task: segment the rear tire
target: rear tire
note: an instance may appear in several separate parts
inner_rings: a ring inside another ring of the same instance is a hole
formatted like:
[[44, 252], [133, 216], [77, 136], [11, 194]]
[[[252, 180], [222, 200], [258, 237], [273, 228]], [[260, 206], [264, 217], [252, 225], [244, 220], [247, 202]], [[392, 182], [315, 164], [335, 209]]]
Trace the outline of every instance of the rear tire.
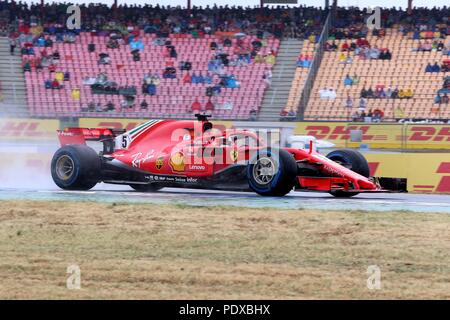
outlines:
[[158, 185], [152, 184], [130, 184], [130, 187], [137, 191], [142, 192], [155, 192], [163, 188], [163, 187]]
[[[355, 150], [351, 149], [342, 149], [333, 151], [327, 155], [327, 158], [334, 161], [355, 172], [363, 176], [368, 178], [370, 175], [370, 169], [367, 161], [363, 155], [359, 152]], [[336, 197], [346, 198], [355, 196], [360, 193], [356, 192], [348, 192], [340, 190], [335, 191], [331, 191], [330, 194]]]
[[293, 155], [284, 150], [272, 149], [265, 150], [259, 150], [257, 154], [247, 167], [247, 176], [249, 185], [251, 189], [260, 195], [265, 196], [283, 196], [289, 193], [293, 188], [295, 186], [297, 173], [297, 165]]
[[97, 153], [91, 148], [85, 145], [70, 145], [60, 148], [54, 155], [51, 164], [51, 172], [53, 180], [58, 187], [65, 190], [88, 190], [94, 187], [99, 181], [99, 175], [101, 168], [101, 160]]

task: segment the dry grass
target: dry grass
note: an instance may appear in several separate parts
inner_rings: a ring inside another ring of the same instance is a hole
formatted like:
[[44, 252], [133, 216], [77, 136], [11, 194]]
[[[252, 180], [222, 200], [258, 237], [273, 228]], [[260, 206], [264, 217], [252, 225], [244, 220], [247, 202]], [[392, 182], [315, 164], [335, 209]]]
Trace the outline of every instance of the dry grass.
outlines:
[[[0, 299], [35, 298], [56, 299], [64, 298], [133, 299], [266, 299], [367, 298], [450, 298], [450, 215], [440, 214], [337, 212], [282, 210], [191, 207], [173, 206], [24, 201], [0, 201]], [[66, 285], [66, 267], [75, 263], [81, 267], [82, 290], [67, 290]], [[379, 265], [382, 273], [382, 289], [369, 291], [366, 285], [368, 265]]]

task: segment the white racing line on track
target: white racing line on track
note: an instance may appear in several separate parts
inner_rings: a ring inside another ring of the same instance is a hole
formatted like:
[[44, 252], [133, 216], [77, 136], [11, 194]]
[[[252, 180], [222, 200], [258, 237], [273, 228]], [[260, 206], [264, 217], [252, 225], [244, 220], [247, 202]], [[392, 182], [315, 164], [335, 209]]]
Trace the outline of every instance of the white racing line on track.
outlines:
[[352, 198], [336, 198], [326, 193], [302, 192], [292, 192], [288, 195], [280, 198], [272, 197], [264, 197], [248, 192], [236, 192], [188, 189], [165, 188], [160, 191], [152, 193], [137, 192], [126, 186], [119, 186], [101, 184], [89, 191], [68, 191], [56, 189], [52, 190], [16, 189], [8, 189], [0, 190], [0, 200], [17, 199], [60, 201], [94, 201], [99, 202], [173, 204], [192, 206], [231, 206], [253, 208], [306, 209], [335, 210], [395, 211], [450, 213], [450, 195], [441, 195], [396, 193], [376, 194], [361, 194]]

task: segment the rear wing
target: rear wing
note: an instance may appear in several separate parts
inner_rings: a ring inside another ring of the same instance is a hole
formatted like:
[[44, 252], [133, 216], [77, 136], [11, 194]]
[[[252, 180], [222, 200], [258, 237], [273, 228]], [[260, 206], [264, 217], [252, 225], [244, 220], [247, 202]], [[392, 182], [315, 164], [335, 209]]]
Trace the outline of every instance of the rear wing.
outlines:
[[100, 141], [104, 143], [104, 153], [111, 153], [114, 148], [114, 138], [119, 135], [124, 133], [127, 131], [124, 129], [98, 128], [85, 128], [69, 127], [62, 130], [57, 130], [58, 138], [60, 142], [61, 146], [79, 144], [85, 145], [87, 141]]

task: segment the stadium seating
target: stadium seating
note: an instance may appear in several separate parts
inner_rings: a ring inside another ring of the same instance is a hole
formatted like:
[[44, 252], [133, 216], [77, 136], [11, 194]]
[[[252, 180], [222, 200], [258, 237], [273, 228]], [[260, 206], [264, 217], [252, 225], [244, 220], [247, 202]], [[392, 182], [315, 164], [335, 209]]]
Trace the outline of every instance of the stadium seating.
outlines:
[[[418, 119], [435, 118], [448, 118], [450, 114], [450, 108], [441, 107], [440, 111], [434, 103], [434, 98], [437, 92], [442, 86], [443, 78], [447, 73], [442, 72], [436, 73], [425, 73], [426, 64], [438, 61], [439, 65], [446, 57], [440, 52], [415, 52], [412, 48], [417, 48], [419, 40], [415, 40], [401, 34], [396, 28], [388, 29], [385, 37], [379, 38], [369, 35], [368, 40], [372, 46], [376, 45], [380, 48], [389, 48], [392, 54], [392, 60], [361, 60], [351, 54], [353, 60], [351, 64], [340, 64], [338, 59], [340, 52], [325, 52], [306, 110], [305, 119], [314, 120], [347, 120], [357, 109], [362, 87], [375, 89], [377, 85], [395, 88], [404, 89], [411, 88], [415, 95], [410, 99], [367, 99], [366, 112], [373, 108], [383, 110], [385, 118], [391, 119], [398, 118], [414, 118]], [[337, 96], [335, 100], [325, 100], [320, 98], [319, 90], [325, 87], [336, 89]], [[347, 74], [352, 76], [356, 74], [360, 79], [359, 84], [345, 87], [344, 79]], [[353, 98], [353, 107], [350, 111], [345, 107], [348, 94]], [[336, 41], [339, 47], [345, 40]], [[445, 43], [449, 42], [450, 37], [448, 35]]]
[[[191, 105], [196, 98], [204, 107], [209, 98], [205, 94], [207, 84], [182, 84], [182, 78], [187, 71], [179, 71], [179, 62], [188, 60], [192, 62], [191, 74], [200, 72], [206, 76], [208, 63], [215, 52], [209, 49], [210, 41], [218, 41], [217, 37], [210, 35], [195, 39], [190, 35], [173, 35], [169, 37], [178, 54], [176, 59], [163, 57], [164, 46], [152, 45], [155, 35], [145, 33], [141, 38], [145, 47], [141, 54], [141, 61], [133, 61], [129, 45], [123, 45], [118, 49], [110, 49], [106, 47], [107, 37], [96, 36], [92, 37], [89, 33], [81, 33], [74, 44], [62, 43], [54, 43], [52, 48], [47, 48], [48, 52], [58, 50], [61, 58], [57, 63], [57, 71], [70, 72], [70, 81], [64, 81], [64, 88], [59, 90], [45, 89], [44, 82], [48, 79], [53, 80], [54, 76], [46, 68], [41, 72], [32, 71], [25, 74], [30, 112], [32, 116], [53, 116], [57, 114], [61, 116], [105, 116], [106, 112], [81, 112], [81, 108], [91, 102], [100, 103], [103, 107], [110, 101], [115, 105], [116, 111], [106, 113], [108, 117], [158, 117], [175, 118], [190, 117]], [[253, 63], [246, 66], [232, 66], [225, 68], [227, 74], [234, 74], [240, 83], [240, 88], [231, 89], [223, 88], [220, 95], [211, 99], [216, 107], [213, 113], [216, 118], [229, 119], [248, 119], [251, 109], [258, 110], [261, 104], [265, 88], [263, 77], [265, 69], [271, 66], [265, 63]], [[109, 80], [117, 82], [121, 86], [136, 86], [137, 92], [134, 110], [120, 111], [120, 104], [122, 97], [118, 95], [92, 94], [90, 86], [83, 86], [83, 77], [95, 77], [101, 72], [105, 72]], [[141, 89], [143, 78], [146, 73], [157, 74], [161, 77], [161, 82], [157, 89], [157, 94], [153, 96], [143, 95]], [[161, 75], [169, 59], [177, 70], [177, 79], [163, 79]], [[266, 46], [262, 48], [262, 55], [277, 50], [279, 45], [279, 39], [269, 38]], [[98, 65], [98, 54], [102, 52], [108, 53], [111, 59], [111, 65]], [[80, 101], [74, 101], [71, 96], [71, 91], [78, 88], [81, 92]], [[148, 101], [148, 109], [142, 111], [138, 105], [144, 100]], [[233, 106], [231, 110], [216, 108], [227, 102]], [[87, 45], [92, 42], [96, 45], [96, 51], [89, 53]], [[225, 52], [233, 56], [233, 46], [224, 48]], [[252, 42], [255, 36], [248, 36], [246, 41]], [[24, 62], [31, 56], [23, 55]], [[36, 55], [39, 56], [39, 48], [36, 48]]]

